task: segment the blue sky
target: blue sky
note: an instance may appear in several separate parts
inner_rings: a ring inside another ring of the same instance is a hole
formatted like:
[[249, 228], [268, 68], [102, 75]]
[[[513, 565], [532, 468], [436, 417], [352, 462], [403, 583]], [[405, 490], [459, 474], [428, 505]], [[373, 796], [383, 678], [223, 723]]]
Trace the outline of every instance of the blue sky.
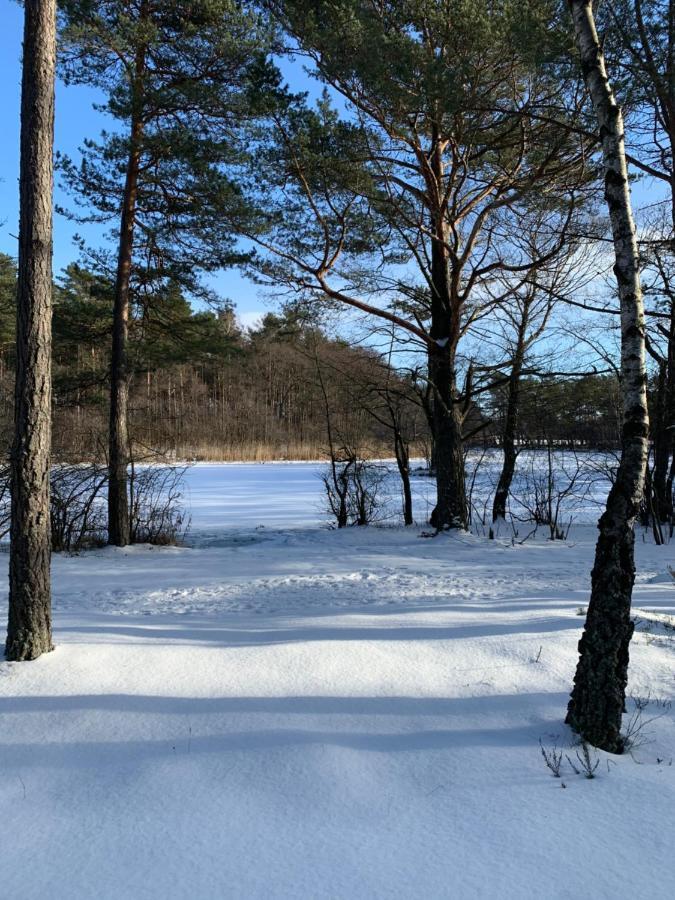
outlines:
[[[18, 195], [21, 53], [23, 21], [23, 9], [12, 0], [3, 0], [0, 15], [0, 106], [2, 110], [3, 134], [0, 146], [0, 251], [16, 256], [16, 235], [18, 227]], [[55, 143], [57, 148], [74, 156], [85, 135], [99, 132], [104, 118], [92, 109], [92, 103], [96, 98], [95, 92], [83, 87], [67, 88], [58, 83], [56, 102]], [[54, 246], [54, 268], [56, 272], [76, 257], [77, 251], [71, 241], [77, 226], [58, 216], [55, 221]], [[66, 205], [67, 199], [57, 188], [56, 201]]]

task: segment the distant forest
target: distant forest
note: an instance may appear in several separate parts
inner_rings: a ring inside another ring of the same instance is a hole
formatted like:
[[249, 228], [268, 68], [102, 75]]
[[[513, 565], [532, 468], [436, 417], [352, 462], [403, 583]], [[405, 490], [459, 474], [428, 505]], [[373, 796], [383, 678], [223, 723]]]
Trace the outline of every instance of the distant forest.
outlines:
[[[391, 404], [396, 408], [411, 455], [432, 458], [430, 396], [420, 372], [401, 370], [373, 349], [331, 336], [300, 309], [267, 314], [254, 329], [242, 329], [229, 305], [216, 311], [195, 311], [177, 287], [168, 286], [163, 295], [151, 295], [135, 305], [130, 327], [131, 392], [130, 431], [135, 459], [160, 456], [179, 459], [226, 460], [316, 459], [328, 455], [328, 424], [339, 443], [366, 457], [394, 456]], [[54, 286], [53, 449], [55, 460], [86, 461], [106, 456], [113, 283], [74, 264], [68, 267]], [[618, 447], [620, 422], [618, 384], [612, 376], [589, 375], [579, 378], [522, 379], [517, 441], [520, 445], [538, 447], [547, 445], [604, 448]], [[3, 445], [9, 447], [12, 427], [16, 280], [15, 261], [0, 254], [0, 410]], [[471, 445], [499, 446], [504, 426], [509, 392], [499, 384], [476, 401], [467, 429], [473, 432]]]

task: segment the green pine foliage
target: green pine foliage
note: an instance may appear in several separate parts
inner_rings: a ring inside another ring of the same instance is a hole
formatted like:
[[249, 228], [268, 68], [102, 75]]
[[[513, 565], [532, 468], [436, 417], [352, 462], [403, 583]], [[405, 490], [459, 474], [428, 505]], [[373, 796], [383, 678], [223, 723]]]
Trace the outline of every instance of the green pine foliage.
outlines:
[[209, 294], [200, 281], [201, 273], [219, 270], [242, 258], [224, 224], [223, 213], [242, 218], [245, 214], [238, 186], [226, 175], [226, 167], [238, 158], [242, 130], [250, 117], [251, 99], [259, 90], [274, 37], [261, 19], [230, 0], [196, 0], [192, 3], [108, 0], [68, 0], [61, 5], [60, 55], [61, 73], [67, 84], [86, 84], [99, 89], [107, 99], [100, 107], [111, 119], [111, 129], [85, 142], [79, 162], [61, 155], [58, 160], [62, 183], [73, 196], [74, 207], [63, 212], [78, 221], [111, 224], [110, 242], [106, 251], [95, 254], [87, 247], [88, 265], [97, 260], [97, 268], [113, 272], [126, 167], [131, 153], [139, 153], [139, 175], [131, 291], [139, 304], [144, 294], [163, 298], [172, 283], [183, 291], [204, 298]]

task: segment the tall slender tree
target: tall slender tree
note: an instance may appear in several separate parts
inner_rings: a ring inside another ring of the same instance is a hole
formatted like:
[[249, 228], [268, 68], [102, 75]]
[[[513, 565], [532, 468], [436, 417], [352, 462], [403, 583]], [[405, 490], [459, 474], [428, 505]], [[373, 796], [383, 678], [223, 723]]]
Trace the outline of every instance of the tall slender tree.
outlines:
[[6, 647], [7, 658], [14, 661], [34, 659], [52, 649], [50, 573], [51, 542], [49, 508], [49, 481], [51, 422], [51, 323], [54, 91], [56, 44], [56, 0], [25, 0], [22, 78], [20, 161], [20, 204], [16, 350], [15, 433], [11, 459], [12, 492], [9, 613]]
[[648, 449], [648, 421], [645, 362], [645, 320], [640, 279], [638, 250], [632, 210], [625, 153], [623, 117], [607, 75], [604, 56], [596, 28], [591, 0], [568, 0], [583, 72], [597, 119], [601, 139], [606, 201], [609, 211], [615, 255], [615, 271], [621, 310], [621, 383], [623, 406], [622, 453], [617, 475], [608, 497], [606, 509], [600, 520], [592, 579], [592, 589], [584, 631], [579, 644], [580, 654], [566, 720], [585, 740], [609, 752], [622, 752], [621, 720], [624, 708], [629, 658], [629, 645], [634, 627], [630, 617], [631, 600], [635, 574], [633, 528], [642, 496]]
[[226, 264], [231, 244], [217, 230], [213, 206], [230, 206], [237, 193], [217, 167], [231, 151], [232, 135], [249, 114], [248, 88], [264, 69], [268, 32], [255, 15], [247, 14], [235, 0], [196, 0], [189, 4], [149, 0], [64, 0], [62, 7], [63, 72], [68, 81], [95, 85], [107, 94], [105, 109], [121, 127], [115, 134], [104, 134], [100, 143], [86, 142], [80, 168], [67, 159], [62, 161], [64, 180], [82, 202], [95, 208], [94, 219], [115, 222], [117, 250], [108, 267], [115, 273], [110, 380], [108, 525], [110, 543], [122, 546], [130, 540], [127, 473], [130, 450], [128, 414], [130, 376], [129, 327], [134, 301], [144, 294], [158, 296], [158, 286], [174, 281], [189, 290], [197, 290], [196, 274]]

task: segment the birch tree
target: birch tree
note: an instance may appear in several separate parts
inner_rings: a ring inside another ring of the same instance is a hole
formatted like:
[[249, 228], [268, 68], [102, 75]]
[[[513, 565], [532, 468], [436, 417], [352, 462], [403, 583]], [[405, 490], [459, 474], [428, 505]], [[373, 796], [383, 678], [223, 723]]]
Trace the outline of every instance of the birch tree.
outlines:
[[648, 450], [648, 422], [645, 359], [645, 321], [639, 270], [638, 248], [632, 211], [625, 154], [623, 117], [607, 75], [604, 57], [595, 24], [591, 0], [568, 0], [583, 72], [597, 120], [601, 139], [605, 189], [615, 253], [615, 271], [621, 310], [621, 383], [623, 407], [622, 450], [619, 468], [598, 527], [600, 532], [596, 548], [590, 601], [584, 630], [579, 645], [580, 654], [566, 720], [585, 740], [609, 752], [622, 753], [621, 720], [625, 702], [630, 642], [634, 627], [630, 617], [632, 590], [635, 576], [633, 528], [642, 495]]

